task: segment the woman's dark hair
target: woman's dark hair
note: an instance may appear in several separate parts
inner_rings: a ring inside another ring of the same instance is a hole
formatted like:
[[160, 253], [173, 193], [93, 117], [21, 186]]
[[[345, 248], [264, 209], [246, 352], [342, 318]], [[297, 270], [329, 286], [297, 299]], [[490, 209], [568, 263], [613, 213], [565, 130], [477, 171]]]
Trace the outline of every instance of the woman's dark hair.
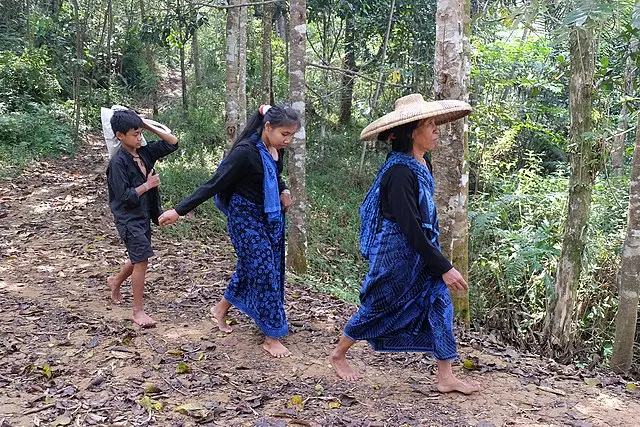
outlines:
[[412, 134], [418, 125], [420, 121], [418, 120], [403, 124], [379, 133], [377, 140], [384, 141], [390, 140], [392, 145], [392, 151], [406, 153], [410, 152], [413, 146]]
[[268, 109], [266, 114], [264, 115], [258, 110], [254, 113], [248, 121], [247, 124], [234, 143], [234, 147], [241, 141], [248, 139], [252, 135], [257, 132], [259, 134], [261, 133], [266, 122], [270, 123], [272, 127], [276, 128], [294, 125], [299, 129], [301, 125], [300, 119], [298, 113], [291, 106], [283, 104], [278, 104]]

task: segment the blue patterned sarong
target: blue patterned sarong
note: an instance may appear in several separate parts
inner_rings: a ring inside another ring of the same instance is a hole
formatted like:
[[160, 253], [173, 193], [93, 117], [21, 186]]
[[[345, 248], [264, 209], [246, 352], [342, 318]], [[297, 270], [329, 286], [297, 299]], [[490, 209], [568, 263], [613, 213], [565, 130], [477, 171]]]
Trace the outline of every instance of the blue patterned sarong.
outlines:
[[280, 338], [288, 334], [288, 326], [284, 306], [285, 230], [284, 213], [280, 214], [281, 221], [269, 221], [262, 205], [254, 203], [237, 194], [233, 194], [228, 205], [228, 231], [238, 258], [235, 272], [223, 296], [234, 306], [253, 319], [264, 334], [269, 337]]
[[434, 184], [430, 171], [406, 154], [393, 153], [381, 168], [372, 188], [369, 192], [361, 210], [362, 227], [369, 227], [364, 233], [370, 240], [361, 246], [370, 264], [370, 268], [361, 288], [360, 297], [361, 306], [346, 325], [344, 333], [349, 339], [369, 341], [375, 350], [390, 352], [408, 351], [417, 352], [432, 352], [438, 360], [451, 360], [457, 357], [455, 337], [453, 331], [453, 303], [442, 277], [430, 276], [420, 255], [410, 244], [396, 223], [382, 218], [380, 224], [373, 225], [365, 222], [380, 215], [370, 210], [379, 208], [379, 188], [381, 177], [389, 168], [389, 164], [405, 164], [416, 173], [419, 183], [419, 202], [423, 223], [423, 228], [429, 240], [438, 247], [438, 220], [433, 200]]

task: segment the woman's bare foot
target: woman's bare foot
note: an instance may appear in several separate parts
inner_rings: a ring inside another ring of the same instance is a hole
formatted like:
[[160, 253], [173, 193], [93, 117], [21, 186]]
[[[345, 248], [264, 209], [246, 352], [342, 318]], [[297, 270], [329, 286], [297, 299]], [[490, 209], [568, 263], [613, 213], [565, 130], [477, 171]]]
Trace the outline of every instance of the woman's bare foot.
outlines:
[[291, 356], [291, 352], [277, 339], [269, 337], [266, 337], [263, 345], [263, 349], [270, 353], [273, 357], [280, 358]]
[[468, 384], [460, 380], [454, 376], [447, 376], [442, 378], [438, 378], [437, 383], [437, 389], [442, 393], [459, 392], [468, 395], [479, 391], [480, 387], [476, 384]]
[[149, 316], [142, 310], [135, 311], [135, 309], [132, 317], [134, 322], [143, 328], [148, 328], [155, 327], [156, 325], [156, 321], [154, 320]]
[[119, 304], [123, 302], [123, 299], [120, 292], [121, 284], [117, 282], [117, 278], [114, 276], [109, 276], [107, 279], [107, 283], [109, 288], [111, 292], [111, 299], [113, 303]]
[[359, 374], [355, 371], [353, 369], [347, 361], [344, 353], [338, 353], [335, 349], [331, 354], [329, 360], [332, 366], [340, 378], [349, 381], [355, 381], [360, 379]]
[[226, 322], [226, 311], [220, 310], [220, 304], [215, 305], [217, 306], [211, 307], [210, 312], [213, 321], [217, 324], [220, 331], [227, 333], [231, 333], [233, 330]]

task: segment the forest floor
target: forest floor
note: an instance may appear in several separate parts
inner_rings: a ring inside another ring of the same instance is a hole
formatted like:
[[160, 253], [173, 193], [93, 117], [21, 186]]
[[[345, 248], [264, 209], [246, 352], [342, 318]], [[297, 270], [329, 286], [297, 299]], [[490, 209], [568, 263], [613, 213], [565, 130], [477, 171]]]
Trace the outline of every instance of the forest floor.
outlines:
[[639, 394], [618, 377], [559, 365], [534, 355], [521, 354], [488, 336], [466, 334], [459, 339], [461, 359], [475, 362], [471, 372], [457, 363], [455, 370], [462, 377], [481, 384], [482, 392], [472, 396], [438, 394], [433, 388], [435, 361], [421, 354], [383, 354], [373, 352], [366, 342], [355, 345], [350, 359], [364, 377], [356, 383], [340, 382], [326, 359], [355, 306], [289, 281], [286, 306], [292, 332], [284, 340], [294, 356], [276, 361], [261, 350], [261, 335], [251, 320], [232, 308], [233, 334], [219, 333], [207, 316], [209, 308], [221, 296], [234, 267], [233, 250], [227, 237], [202, 241], [154, 236], [155, 257], [151, 260], [146, 290], [146, 309], [159, 323], [155, 329], [137, 329], [130, 319], [131, 287], [123, 287], [125, 303], [119, 307], [110, 303], [105, 281], [124, 259], [124, 249], [117, 235], [108, 206], [105, 176], [106, 150], [100, 137], [90, 136], [76, 156], [36, 163], [11, 182], [0, 183], [0, 426], [133, 425], [185, 426], [190, 425], [257, 426], [503, 426], [636, 426], [640, 415]]

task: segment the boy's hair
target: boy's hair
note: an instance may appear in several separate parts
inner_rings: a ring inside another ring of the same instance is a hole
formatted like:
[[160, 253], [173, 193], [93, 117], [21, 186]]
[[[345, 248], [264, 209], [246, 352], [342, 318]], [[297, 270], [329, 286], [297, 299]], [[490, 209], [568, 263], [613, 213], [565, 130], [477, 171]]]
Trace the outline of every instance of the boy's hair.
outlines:
[[143, 122], [141, 118], [134, 111], [130, 110], [115, 110], [111, 118], [110, 122], [112, 129], [114, 133], [120, 132], [125, 135], [129, 130], [141, 128], [143, 126]]

